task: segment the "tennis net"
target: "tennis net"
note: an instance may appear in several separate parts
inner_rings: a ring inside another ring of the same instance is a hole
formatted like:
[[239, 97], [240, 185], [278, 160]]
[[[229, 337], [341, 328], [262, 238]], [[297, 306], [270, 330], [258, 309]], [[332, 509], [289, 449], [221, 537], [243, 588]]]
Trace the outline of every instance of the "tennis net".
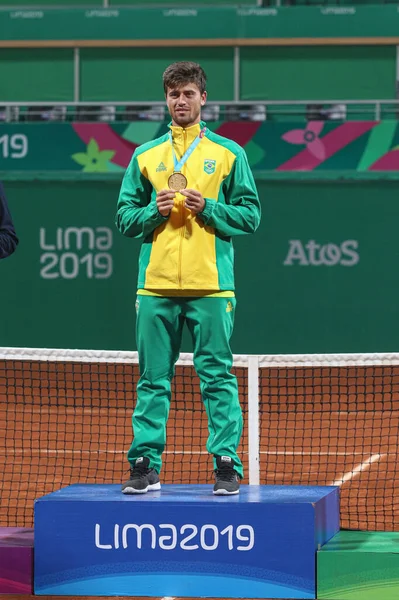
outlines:
[[[240, 449], [246, 475], [244, 482], [252, 484], [339, 485], [341, 489], [341, 528], [387, 531], [397, 530], [399, 523], [399, 505], [396, 500], [399, 478], [397, 465], [399, 412], [399, 354], [334, 355], [234, 356], [234, 371], [238, 379], [245, 426]], [[132, 441], [131, 417], [135, 402], [135, 388], [138, 378], [138, 358], [135, 352], [122, 352], [0, 348], [0, 526], [32, 526], [34, 499], [72, 483], [122, 483], [128, 475], [127, 451]], [[165, 483], [212, 483], [212, 461], [205, 448], [208, 433], [206, 416], [201, 399], [199, 381], [193, 368], [191, 355], [182, 353], [176, 367], [161, 481]]]

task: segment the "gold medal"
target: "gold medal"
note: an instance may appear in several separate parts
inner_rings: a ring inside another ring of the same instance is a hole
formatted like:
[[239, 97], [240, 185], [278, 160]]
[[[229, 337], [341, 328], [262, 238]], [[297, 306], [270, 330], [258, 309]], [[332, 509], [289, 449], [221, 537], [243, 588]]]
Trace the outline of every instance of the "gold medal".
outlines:
[[168, 182], [169, 188], [174, 191], [179, 192], [187, 187], [187, 180], [185, 176], [180, 172], [175, 172], [169, 177]]

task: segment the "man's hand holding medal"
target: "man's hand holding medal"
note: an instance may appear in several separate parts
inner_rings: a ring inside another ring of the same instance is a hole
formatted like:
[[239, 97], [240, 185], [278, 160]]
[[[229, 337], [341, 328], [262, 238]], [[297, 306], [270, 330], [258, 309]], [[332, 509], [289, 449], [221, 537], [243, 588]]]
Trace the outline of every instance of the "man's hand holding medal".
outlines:
[[169, 216], [170, 213], [174, 205], [175, 192], [167, 189], [163, 189], [157, 193], [156, 200], [157, 207], [160, 214], [165, 217]]
[[180, 193], [186, 197], [185, 203], [185, 207], [189, 209], [196, 214], [202, 212], [205, 207], [205, 201], [202, 195], [199, 191], [191, 189], [183, 189]]
[[168, 180], [169, 190], [162, 190], [158, 192], [156, 200], [159, 212], [165, 217], [169, 215], [174, 205], [175, 192], [179, 192], [186, 197], [184, 206], [196, 214], [202, 211], [205, 206], [205, 201], [201, 193], [195, 190], [186, 187], [188, 182], [186, 177], [181, 171], [183, 166], [202, 140], [207, 129], [204, 127], [194, 141], [193, 141], [180, 160], [177, 159], [173, 145], [173, 141], [171, 131], [169, 137], [172, 150], [174, 165], [174, 171], [170, 176]]
[[156, 201], [159, 213], [165, 217], [169, 215], [174, 205], [175, 192], [178, 191], [186, 197], [184, 206], [196, 214], [202, 212], [205, 206], [205, 201], [202, 195], [199, 191], [191, 189], [183, 189], [177, 190], [169, 189], [165, 189], [158, 192], [156, 199]]

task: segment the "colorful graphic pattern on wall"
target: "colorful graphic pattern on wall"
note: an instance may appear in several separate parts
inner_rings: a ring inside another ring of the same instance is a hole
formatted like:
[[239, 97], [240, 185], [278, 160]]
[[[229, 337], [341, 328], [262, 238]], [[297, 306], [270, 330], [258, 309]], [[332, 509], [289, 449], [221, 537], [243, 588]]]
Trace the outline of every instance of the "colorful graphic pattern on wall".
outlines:
[[[350, 121], [337, 123], [321, 121], [279, 123], [267, 122], [233, 122], [229, 121], [209, 124], [210, 129], [221, 135], [232, 139], [245, 148], [252, 168], [257, 171], [296, 172], [325, 171], [399, 171], [399, 121], [382, 121]], [[165, 122], [127, 122], [108, 124], [104, 123], [24, 124], [3, 124], [0, 140], [0, 171], [12, 170], [70, 171], [90, 173], [123, 173], [127, 166], [135, 149], [141, 144], [164, 134], [169, 128]]]

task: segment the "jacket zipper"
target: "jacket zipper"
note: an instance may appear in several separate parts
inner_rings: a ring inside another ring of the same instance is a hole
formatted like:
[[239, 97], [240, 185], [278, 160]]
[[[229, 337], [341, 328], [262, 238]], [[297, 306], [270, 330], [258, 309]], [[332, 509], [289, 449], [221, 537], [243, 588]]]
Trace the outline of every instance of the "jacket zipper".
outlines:
[[[182, 224], [180, 236], [179, 251], [178, 277], [178, 284], [180, 289], [182, 289], [182, 247], [185, 234], [185, 228], [186, 230], [185, 221], [185, 211], [184, 202], [181, 202], [180, 210], [182, 219]], [[185, 129], [183, 129], [183, 154], [185, 153], [187, 144], [187, 134]]]

